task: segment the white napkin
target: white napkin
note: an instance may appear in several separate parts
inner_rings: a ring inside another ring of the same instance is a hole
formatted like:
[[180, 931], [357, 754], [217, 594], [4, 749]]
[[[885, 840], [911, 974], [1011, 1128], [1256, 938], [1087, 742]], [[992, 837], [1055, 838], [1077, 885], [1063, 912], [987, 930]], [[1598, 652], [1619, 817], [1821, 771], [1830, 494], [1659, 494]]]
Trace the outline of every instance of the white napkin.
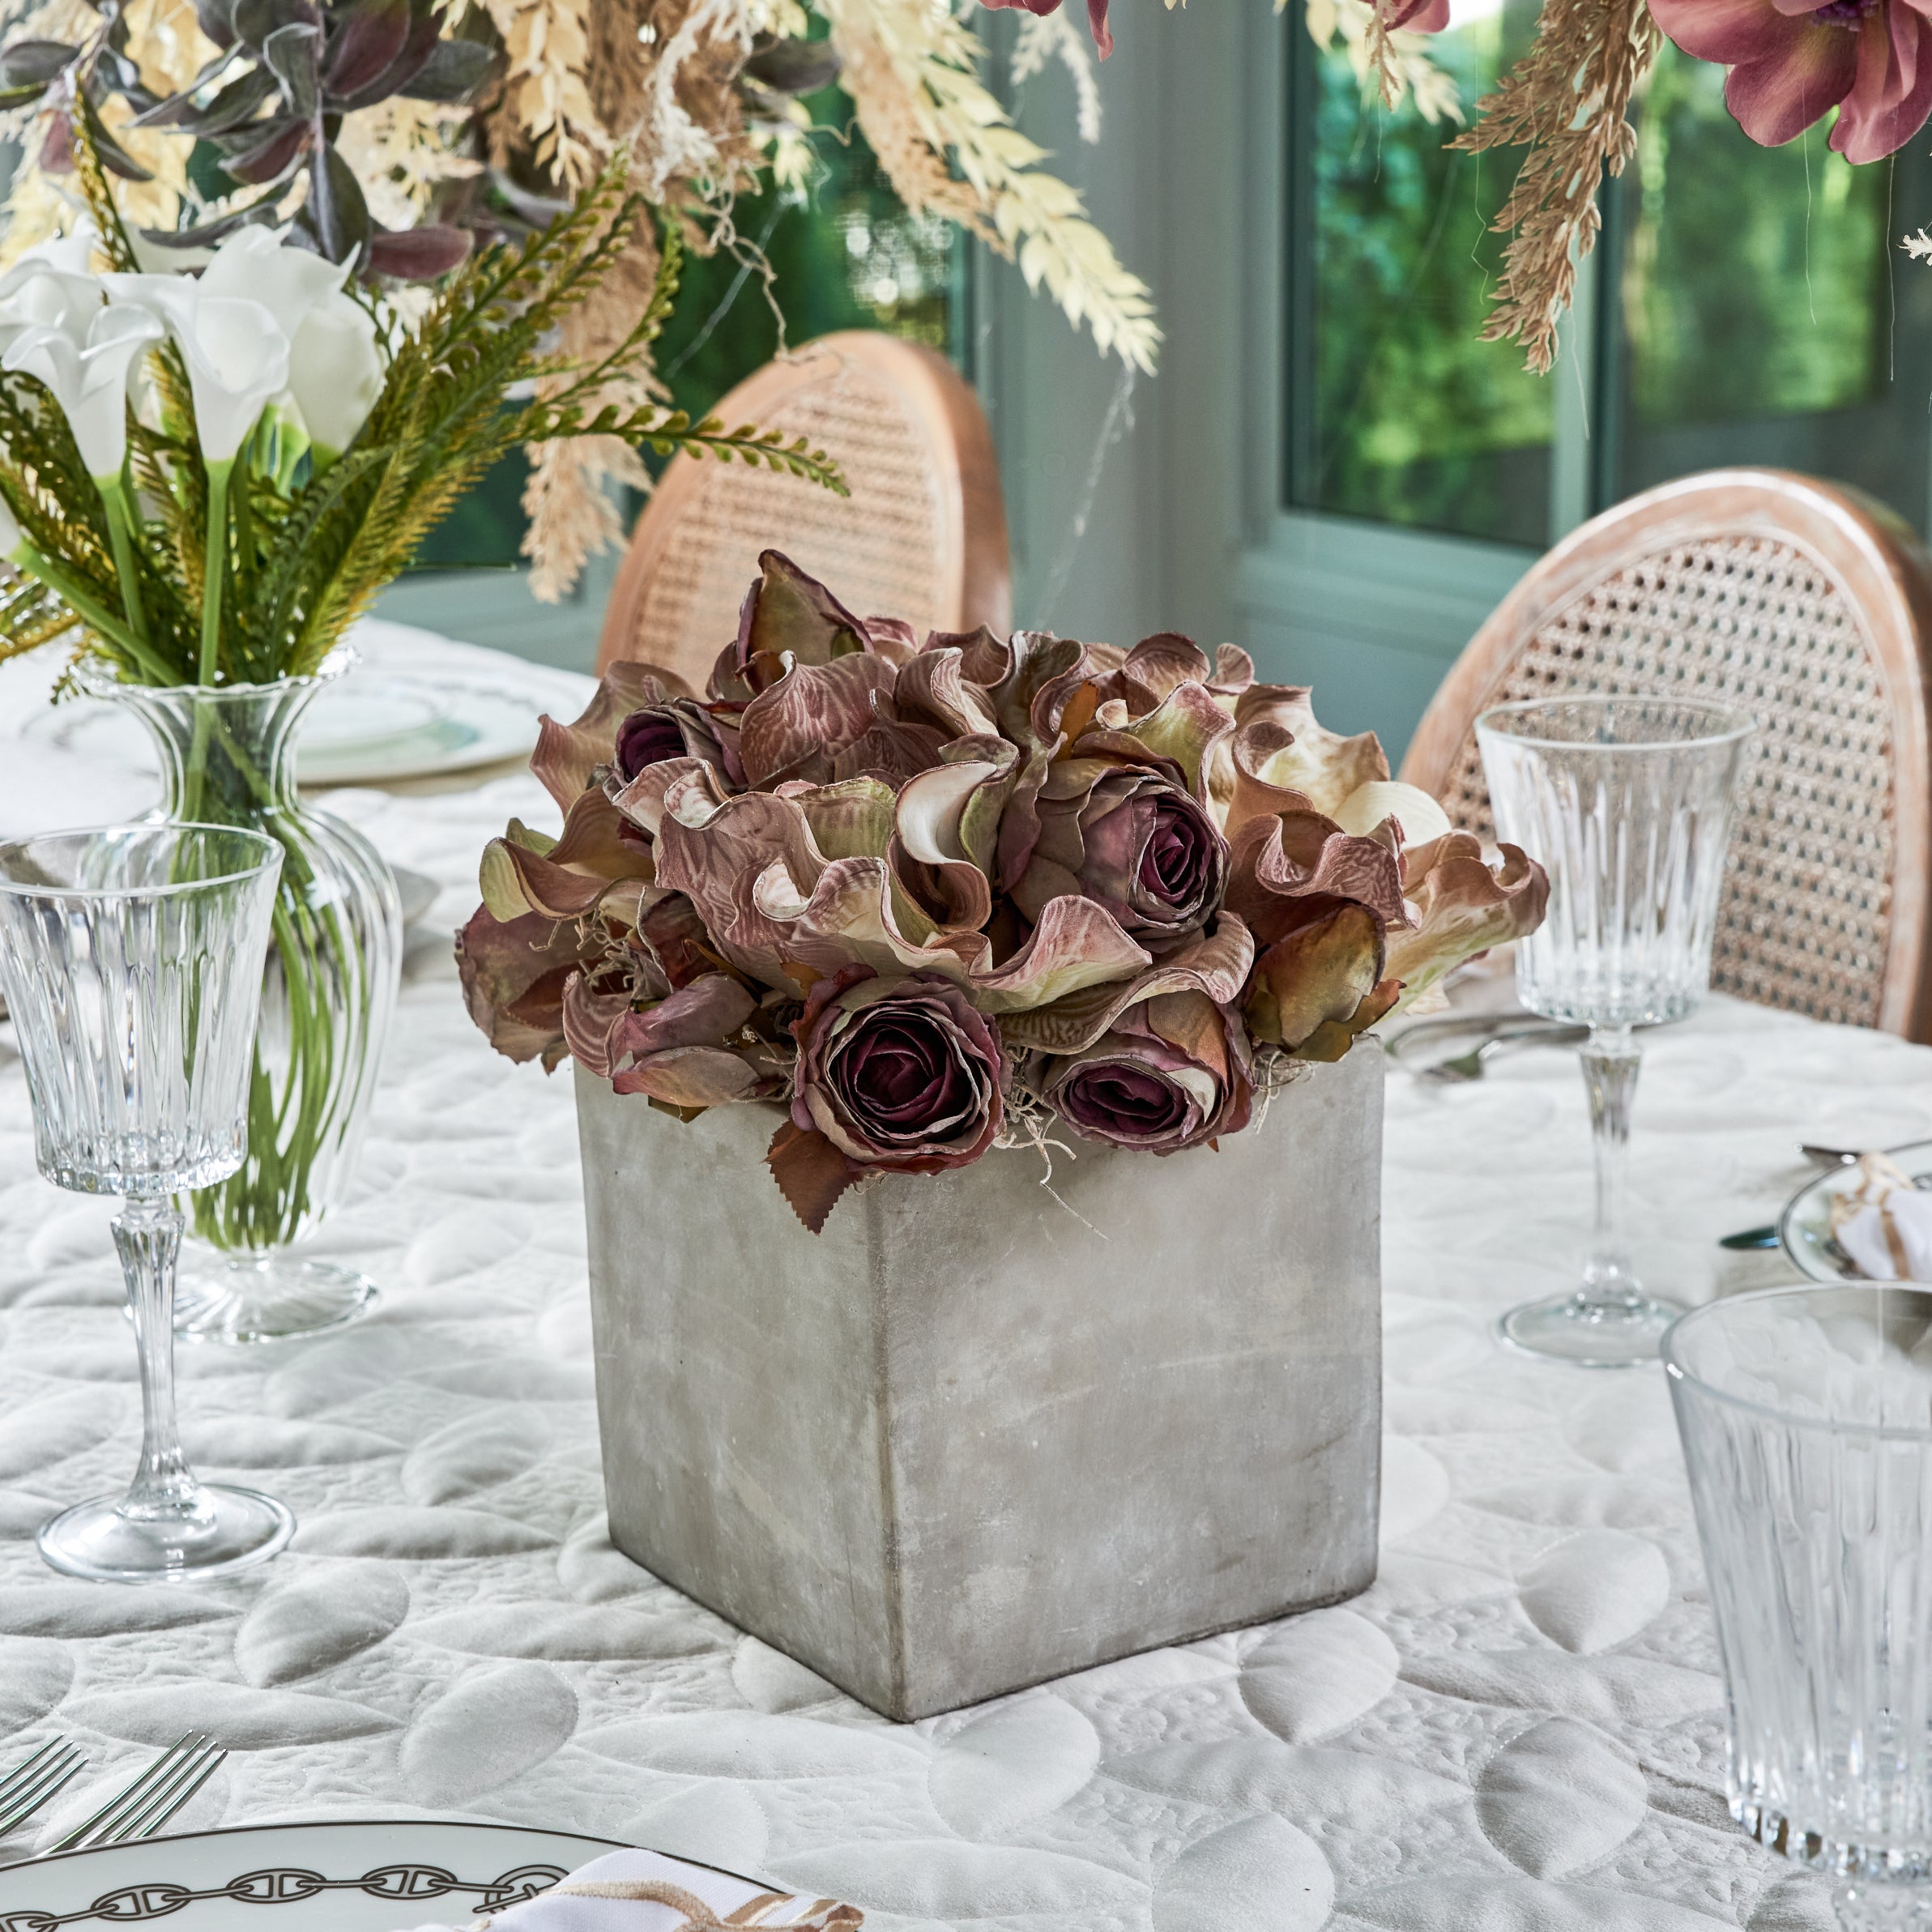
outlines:
[[787, 1929], [787, 1932], [849, 1932], [862, 1925], [862, 1915], [854, 1908], [824, 1899], [808, 1900], [771, 1891], [743, 1879], [646, 1850], [625, 1849], [609, 1853], [584, 1866], [546, 1894], [457, 1928], [442, 1925], [415, 1927], [412, 1932], [469, 1932], [471, 1927], [493, 1932], [735, 1932], [743, 1928]]
[[1883, 1154], [1868, 1153], [1861, 1157], [1857, 1186], [1833, 1200], [1832, 1213], [1833, 1237], [1867, 1280], [1932, 1282], [1932, 1195], [1917, 1189], [1909, 1178]]

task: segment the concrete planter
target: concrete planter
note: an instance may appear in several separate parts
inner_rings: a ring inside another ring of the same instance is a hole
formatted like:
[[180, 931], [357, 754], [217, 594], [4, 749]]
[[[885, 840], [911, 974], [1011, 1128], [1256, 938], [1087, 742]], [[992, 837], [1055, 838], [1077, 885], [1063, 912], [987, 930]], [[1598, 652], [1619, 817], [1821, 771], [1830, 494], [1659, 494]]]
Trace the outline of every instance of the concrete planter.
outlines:
[[974, 1166], [936, 1179], [890, 1176], [847, 1195], [817, 1239], [800, 1227], [761, 1162], [778, 1113], [765, 1105], [714, 1108], [688, 1125], [578, 1073], [603, 1463], [613, 1540], [639, 1563], [892, 1717], [915, 1719], [1150, 1647], [1337, 1601], [1363, 1590], [1375, 1576], [1380, 1427], [1379, 1218], [1383, 1060], [1370, 1044], [1277, 1096], [1262, 1126], [1167, 1159], [1081, 1146], [1077, 1162], [1057, 1158], [1050, 1194], [1037, 1156], [996, 1149]]

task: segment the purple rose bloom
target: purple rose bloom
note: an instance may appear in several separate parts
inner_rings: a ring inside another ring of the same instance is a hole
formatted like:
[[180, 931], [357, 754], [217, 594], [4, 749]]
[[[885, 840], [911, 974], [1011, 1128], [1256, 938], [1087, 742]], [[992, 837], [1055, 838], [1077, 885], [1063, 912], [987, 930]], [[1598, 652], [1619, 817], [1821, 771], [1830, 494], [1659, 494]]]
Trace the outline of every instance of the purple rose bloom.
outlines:
[[929, 974], [887, 980], [862, 969], [850, 969], [814, 986], [794, 1030], [801, 1047], [791, 1119], [802, 1129], [817, 1129], [854, 1162], [894, 1171], [935, 1173], [974, 1162], [990, 1146], [1002, 1125], [1004, 1058], [994, 1027], [951, 982]]
[[685, 756], [684, 733], [667, 707], [651, 706], [631, 712], [621, 723], [616, 736], [613, 764], [618, 774], [627, 784], [650, 765]]
[[1050, 898], [1072, 893], [1096, 901], [1141, 945], [1159, 955], [1197, 934], [1219, 909], [1226, 881], [1228, 847], [1209, 812], [1175, 778], [1162, 771], [1073, 757], [1051, 767], [1035, 805], [1039, 834], [1012, 894], [1024, 912], [1035, 920]]
[[1145, 1151], [1169, 1154], [1243, 1128], [1248, 1120], [1252, 1093], [1246, 1040], [1238, 1018], [1201, 992], [1185, 992], [1156, 996], [1126, 1010], [1101, 1039], [1081, 1052], [1047, 1060], [1042, 1078], [1041, 1093], [1068, 1127], [1084, 1138]]
[[612, 765], [620, 783], [628, 784], [651, 766], [672, 759], [694, 757], [714, 766], [732, 787], [743, 786], [744, 771], [736, 753], [736, 722], [728, 706], [706, 705], [689, 698], [674, 698], [635, 710], [625, 718], [617, 731]]

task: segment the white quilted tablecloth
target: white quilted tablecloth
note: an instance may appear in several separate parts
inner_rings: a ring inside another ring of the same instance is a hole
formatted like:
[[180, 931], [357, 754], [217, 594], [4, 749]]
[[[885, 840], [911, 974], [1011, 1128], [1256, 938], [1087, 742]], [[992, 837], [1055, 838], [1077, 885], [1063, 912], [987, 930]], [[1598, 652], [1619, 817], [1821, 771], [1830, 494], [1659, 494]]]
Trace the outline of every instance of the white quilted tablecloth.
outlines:
[[[522, 779], [456, 797], [336, 796], [388, 854], [445, 882], [432, 932], [418, 932], [356, 1201], [325, 1239], [384, 1283], [381, 1314], [339, 1338], [277, 1352], [182, 1352], [185, 1434], [203, 1470], [271, 1487], [301, 1518], [295, 1548], [256, 1579], [181, 1590], [103, 1589], [57, 1580], [39, 1565], [31, 1533], [54, 1506], [124, 1481], [135, 1451], [139, 1393], [104, 1226], [110, 1205], [59, 1194], [36, 1179], [19, 1064], [0, 1065], [0, 1762], [57, 1728], [111, 1764], [206, 1727], [233, 1753], [174, 1829], [281, 1819], [454, 1813], [568, 1828], [638, 1842], [861, 1904], [878, 1932], [1309, 1932], [1325, 1924], [1407, 1932], [1826, 1932], [1825, 1891], [1746, 1841], [1725, 1815], [1715, 1646], [1661, 1372], [1591, 1374], [1503, 1355], [1488, 1324], [1511, 1301], [1552, 1289], [1571, 1263], [1588, 1209], [1589, 1162], [1581, 1083], [1568, 1056], [1526, 1053], [1475, 1087], [1424, 1090], [1392, 1076], [1385, 1180], [1388, 1434], [1381, 1580], [1349, 1606], [1125, 1661], [970, 1712], [894, 1728], [633, 1567], [608, 1545], [603, 1523], [575, 1141], [568, 1081], [495, 1058], [461, 1012], [444, 934], [470, 908], [477, 849], [512, 812], [548, 823], [538, 788]], [[1891, 1040], [1717, 1001], [1698, 1020], [1653, 1042], [1639, 1104], [1636, 1166], [1650, 1281], [1696, 1299], [1717, 1285], [1717, 1233], [1765, 1218], [1802, 1175], [1796, 1141], [1879, 1145], [1932, 1135], [1932, 1056]]]

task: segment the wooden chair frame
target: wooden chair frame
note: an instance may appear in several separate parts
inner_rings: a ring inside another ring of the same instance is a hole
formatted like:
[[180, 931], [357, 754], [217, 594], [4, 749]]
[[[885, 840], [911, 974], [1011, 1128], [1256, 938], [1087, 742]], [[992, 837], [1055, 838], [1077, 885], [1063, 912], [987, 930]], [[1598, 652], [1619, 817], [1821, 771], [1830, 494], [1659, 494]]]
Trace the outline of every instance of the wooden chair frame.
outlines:
[[1932, 565], [1913, 532], [1888, 510], [1856, 492], [1785, 471], [1738, 469], [1688, 477], [1644, 493], [1584, 525], [1534, 565], [1468, 645], [1424, 716], [1402, 766], [1401, 778], [1439, 795], [1450, 789], [1480, 713], [1496, 699], [1525, 648], [1572, 603], [1609, 579], [1678, 544], [1746, 536], [1789, 544], [1828, 578], [1856, 614], [1866, 647], [1885, 691], [1891, 722], [1891, 857], [1887, 954], [1883, 968], [1878, 1025], [1917, 1041], [1932, 1040], [1932, 947], [1928, 947], [1929, 869], [1932, 869], [1932, 750], [1928, 729], [1929, 637], [1932, 637]]
[[[977, 395], [948, 360], [929, 348], [881, 333], [855, 330], [831, 334], [754, 373], [723, 399], [714, 412], [731, 423], [783, 424], [785, 404], [843, 366], [854, 365], [894, 392], [935, 454], [933, 473], [940, 490], [940, 554], [936, 558], [941, 629], [969, 630], [983, 623], [1003, 637], [1011, 627], [1010, 562], [1006, 522], [994, 444]], [[708, 477], [712, 460], [680, 453], [667, 466], [638, 523], [608, 606], [598, 653], [599, 670], [632, 651], [646, 589], [666, 548]], [[702, 690], [712, 659], [670, 665]], [[784, 531], [774, 530], [771, 547], [786, 548]], [[833, 592], [849, 603], [853, 593], [834, 582]], [[756, 573], [752, 558], [743, 565], [747, 582]]]

